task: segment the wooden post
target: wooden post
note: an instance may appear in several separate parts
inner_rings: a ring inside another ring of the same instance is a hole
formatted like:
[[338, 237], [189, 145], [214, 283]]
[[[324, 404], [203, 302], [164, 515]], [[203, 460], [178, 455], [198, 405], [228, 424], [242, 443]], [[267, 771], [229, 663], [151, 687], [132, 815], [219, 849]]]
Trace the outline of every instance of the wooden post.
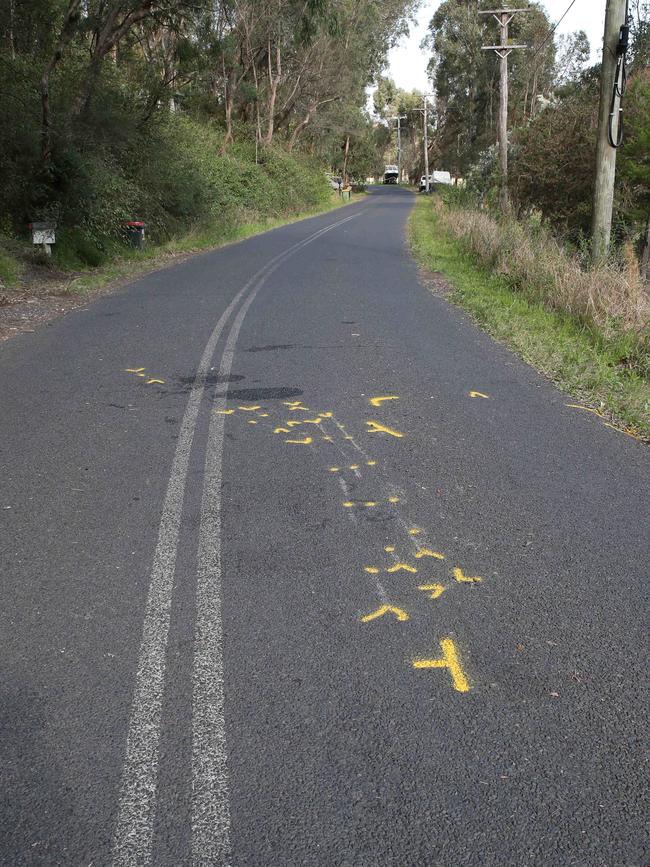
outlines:
[[592, 228], [592, 253], [594, 262], [603, 262], [608, 254], [611, 237], [611, 232], [616, 164], [616, 148], [610, 143], [610, 122], [616, 135], [618, 120], [618, 109], [620, 102], [617, 96], [613, 99], [614, 87], [620, 85], [615, 80], [619, 67], [617, 50], [620, 28], [625, 24], [626, 8], [626, 0], [607, 0], [601, 78], [599, 120], [597, 146]]
[[530, 11], [527, 9], [502, 9], [479, 11], [479, 15], [492, 15], [500, 26], [500, 45], [481, 46], [483, 50], [494, 50], [500, 59], [500, 102], [498, 132], [499, 153], [501, 176], [501, 186], [500, 195], [501, 205], [504, 210], [509, 209], [508, 176], [508, 57], [512, 50], [527, 48], [527, 45], [509, 45], [509, 25], [516, 14]]

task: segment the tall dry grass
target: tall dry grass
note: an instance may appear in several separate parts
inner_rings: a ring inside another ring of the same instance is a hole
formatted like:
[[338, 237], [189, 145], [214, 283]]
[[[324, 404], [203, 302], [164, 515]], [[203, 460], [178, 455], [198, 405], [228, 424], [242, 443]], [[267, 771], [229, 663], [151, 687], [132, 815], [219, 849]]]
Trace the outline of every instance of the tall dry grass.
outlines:
[[650, 286], [642, 280], [637, 261], [630, 250], [624, 257], [624, 266], [605, 265], [583, 269], [577, 255], [570, 254], [552, 237], [541, 232], [535, 233], [513, 219], [497, 220], [485, 212], [457, 207], [450, 208], [438, 201], [439, 218], [448, 232], [457, 239], [485, 266], [507, 279], [513, 287], [534, 294], [545, 304], [557, 310], [564, 311], [593, 323], [606, 332], [613, 328], [641, 334], [650, 328]]

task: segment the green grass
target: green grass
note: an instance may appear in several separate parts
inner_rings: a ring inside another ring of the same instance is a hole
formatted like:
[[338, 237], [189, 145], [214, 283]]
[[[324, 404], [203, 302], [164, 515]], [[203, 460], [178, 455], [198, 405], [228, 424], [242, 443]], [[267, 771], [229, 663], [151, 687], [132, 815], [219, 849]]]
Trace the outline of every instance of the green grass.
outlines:
[[640, 375], [621, 366], [619, 362], [620, 348], [614, 343], [610, 345], [605, 335], [593, 327], [588, 328], [570, 315], [549, 310], [540, 302], [512, 290], [504, 278], [492, 274], [477, 265], [456, 239], [450, 238], [441, 225], [431, 201], [419, 198], [411, 216], [409, 226], [410, 243], [417, 261], [425, 270], [441, 272], [450, 282], [449, 300], [468, 311], [481, 326], [498, 340], [512, 348], [526, 361], [552, 380], [564, 391], [615, 421], [620, 420], [628, 432], [650, 438], [650, 382]]
[[9, 288], [14, 286], [20, 272], [20, 266], [17, 260], [8, 252], [0, 250], [0, 288], [4, 287]]
[[141, 250], [129, 250], [127, 247], [102, 267], [85, 270], [82, 274], [71, 281], [68, 291], [75, 294], [90, 295], [113, 282], [134, 277], [172, 264], [176, 257], [217, 248], [239, 241], [278, 227], [329, 211], [346, 204], [333, 196], [326, 203], [301, 211], [278, 217], [269, 218], [227, 227], [222, 223], [192, 231], [159, 245], [147, 245]]

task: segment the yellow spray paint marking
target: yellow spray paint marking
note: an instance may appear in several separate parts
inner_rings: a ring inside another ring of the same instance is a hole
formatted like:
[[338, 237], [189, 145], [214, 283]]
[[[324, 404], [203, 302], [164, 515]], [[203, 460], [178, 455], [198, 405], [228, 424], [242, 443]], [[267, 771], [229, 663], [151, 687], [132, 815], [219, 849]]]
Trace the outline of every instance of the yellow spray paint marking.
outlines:
[[367, 463], [368, 466], [374, 466], [376, 465], [376, 461], [372, 460], [368, 460]]
[[143, 372], [147, 368], [143, 367], [139, 367], [141, 368], [137, 368], [125, 369], [125, 372], [134, 373], [139, 373]]
[[143, 373], [137, 373], [136, 375], [139, 377], [145, 378], [146, 375]]
[[425, 557], [430, 557], [441, 560], [445, 560], [445, 555], [441, 553], [433, 551], [427, 548], [421, 548], [416, 552], [415, 557], [418, 559]]
[[332, 442], [332, 437], [330, 436], [323, 436], [321, 439], [324, 441], [328, 442]]
[[394, 573], [400, 571], [405, 571], [411, 573], [417, 573], [417, 569], [414, 567], [404, 563], [397, 563], [386, 570], [389, 573]]
[[293, 420], [285, 422], [286, 425], [291, 428], [292, 427], [299, 426], [303, 423], [300, 421]]
[[392, 396], [380, 396], [369, 398], [369, 403], [375, 407], [379, 407], [383, 402], [396, 400], [400, 397], [391, 395]]
[[343, 438], [346, 440], [353, 440], [353, 437], [349, 435], [347, 435]]
[[450, 639], [444, 639], [440, 641], [440, 645], [442, 652], [442, 658], [436, 659], [414, 659], [412, 662], [413, 667], [417, 669], [446, 668], [451, 676], [453, 684], [455, 690], [464, 693], [468, 692], [470, 688], [467, 678], [461, 666], [454, 642]]
[[164, 380], [152, 378], [148, 380], [147, 379], [147, 384], [164, 384], [165, 382]]
[[309, 408], [303, 405], [301, 401], [292, 402], [291, 401], [287, 402], [284, 402], [284, 405], [288, 407], [290, 411], [309, 411]]
[[224, 410], [214, 410], [215, 414], [219, 414], [228, 415], [232, 414], [236, 411], [233, 409], [228, 409]]
[[482, 393], [478, 391], [470, 391], [468, 395], [472, 398], [478, 398], [489, 399], [489, 395]]
[[367, 566], [363, 568], [367, 573], [372, 574], [377, 574], [380, 572], [379, 568], [371, 566]]
[[605, 418], [602, 413], [592, 408], [586, 407], [580, 405], [572, 404], [566, 404], [565, 406], [569, 408], [573, 408], [582, 410], [596, 415], [601, 418]]
[[355, 503], [351, 501], [347, 501], [343, 503], [343, 506], [346, 508], [350, 508], [355, 506]]
[[329, 470], [330, 472], [334, 472], [335, 473], [340, 471], [340, 468], [338, 467], [330, 467]]
[[298, 440], [289, 439], [285, 440], [285, 443], [292, 444], [303, 444], [307, 445], [312, 443], [312, 437], [306, 437], [303, 439], [296, 439]]
[[343, 507], [350, 508], [355, 506], [370, 507], [374, 507], [378, 505], [377, 502], [373, 501], [357, 502], [351, 501], [347, 501], [343, 503]]
[[276, 434], [281, 433], [290, 433], [290, 431], [288, 428], [278, 427], [274, 429], [274, 433]]
[[404, 434], [381, 424], [375, 421], [366, 421], [366, 425], [369, 427], [368, 433], [382, 432], [397, 438], [402, 438]]
[[395, 504], [400, 502], [400, 499], [397, 497], [393, 496], [388, 498], [388, 502], [391, 503]]
[[269, 413], [261, 413], [259, 414], [260, 418], [265, 418], [269, 417]]
[[390, 553], [395, 551], [395, 546], [385, 546], [384, 549], [384, 551]]
[[430, 592], [430, 599], [434, 600], [440, 597], [446, 588], [442, 585], [438, 583], [429, 584], [419, 585], [418, 589], [425, 592]]
[[258, 424], [258, 422], [259, 421], [250, 419], [248, 422], [249, 424], [254, 425]]
[[457, 582], [464, 583], [478, 583], [482, 582], [482, 578], [478, 576], [470, 577], [472, 576], [466, 576], [460, 568], [454, 568], [453, 571], [454, 577]]
[[373, 507], [377, 506], [377, 502], [373, 501], [367, 501], [362, 504], [366, 507]]
[[313, 424], [317, 425], [321, 423], [323, 418], [319, 417], [315, 418], [317, 419], [304, 419], [303, 418], [302, 423], [307, 424]]
[[402, 622], [409, 620], [409, 615], [404, 610], [394, 606], [385, 604], [381, 606], [375, 611], [361, 617], [360, 620], [363, 623], [367, 623], [383, 616], [386, 614], [390, 613], [396, 616], [397, 620]]
[[238, 406], [238, 410], [246, 412], [254, 412], [259, 410], [263, 408], [260, 406], [251, 406], [253, 407], [245, 406]]
[[355, 470], [359, 469], [359, 465], [355, 464], [349, 466], [349, 469], [354, 470]]
[[320, 411], [319, 416], [324, 419], [332, 418], [333, 414], [332, 412], [321, 412]]
[[422, 529], [415, 527], [408, 530], [409, 535], [414, 536], [422, 533]]

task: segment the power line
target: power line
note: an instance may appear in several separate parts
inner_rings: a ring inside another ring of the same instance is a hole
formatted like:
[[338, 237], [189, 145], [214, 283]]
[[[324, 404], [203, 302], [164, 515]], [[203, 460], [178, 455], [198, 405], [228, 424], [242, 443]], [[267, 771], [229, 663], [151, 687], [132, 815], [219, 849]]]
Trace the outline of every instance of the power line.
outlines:
[[541, 44], [533, 56], [531, 63], [537, 56], [540, 52], [545, 46], [554, 34], [559, 26], [573, 6], [577, 0], [572, 0], [569, 6], [547, 36], [545, 40]]

